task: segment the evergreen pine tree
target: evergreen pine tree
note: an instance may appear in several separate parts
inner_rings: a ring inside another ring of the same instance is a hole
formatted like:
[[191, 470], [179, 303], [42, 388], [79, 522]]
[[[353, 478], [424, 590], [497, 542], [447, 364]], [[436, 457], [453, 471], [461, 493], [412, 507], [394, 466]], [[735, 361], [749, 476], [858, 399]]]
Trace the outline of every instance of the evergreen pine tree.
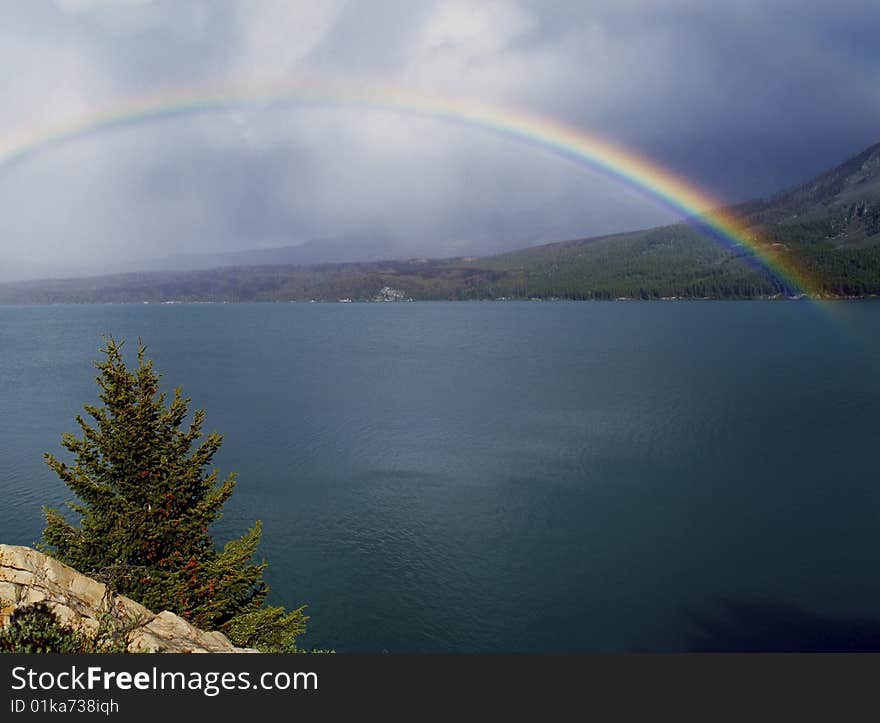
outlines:
[[101, 350], [103, 357], [97, 364], [101, 406], [84, 405], [90, 420], [77, 416], [82, 438], [65, 432], [61, 445], [73, 455], [72, 466], [47, 453], [46, 462], [80, 500], [67, 505], [79, 516], [78, 524], [71, 523], [56, 509], [44, 509], [48, 525], [43, 534], [46, 551], [76, 569], [108, 581], [115, 590], [138, 601], [154, 611], [170, 610], [202, 628], [223, 630], [236, 643], [282, 652], [294, 652], [296, 636], [304, 632], [306, 618], [302, 607], [287, 614], [282, 608], [262, 607], [269, 590], [262, 577], [267, 563], [252, 563], [262, 532], [259, 522], [243, 536], [226, 544], [222, 551], [216, 550], [209, 530], [236, 486], [234, 473], [221, 481], [211, 466], [223, 438], [214, 431], [203, 438], [204, 410], [196, 410], [186, 426], [190, 401], [178, 387], [169, 403], [159, 388], [159, 378], [139, 341], [136, 370], [128, 370], [122, 355], [122, 344], [109, 337]]

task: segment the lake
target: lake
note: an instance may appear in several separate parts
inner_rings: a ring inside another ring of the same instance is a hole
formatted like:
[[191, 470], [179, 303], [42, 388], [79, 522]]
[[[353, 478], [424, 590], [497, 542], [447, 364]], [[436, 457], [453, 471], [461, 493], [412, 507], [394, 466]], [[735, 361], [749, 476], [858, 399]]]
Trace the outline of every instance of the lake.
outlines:
[[596, 651], [797, 648], [833, 648], [840, 639], [880, 650], [880, 306], [879, 302], [655, 302], [597, 303], [460, 302], [456, 303], [71, 306], [0, 308], [0, 542], [32, 545], [42, 533], [41, 505], [60, 505], [71, 496], [41, 461], [44, 450], [59, 454], [61, 432], [72, 431], [82, 404], [98, 399], [93, 367], [103, 334], [145, 342], [167, 389], [180, 384], [226, 441], [216, 461], [222, 472], [238, 471], [239, 483], [214, 534], [222, 542], [261, 518], [272, 601], [292, 607], [307, 602], [312, 618], [302, 646], [351, 651]]

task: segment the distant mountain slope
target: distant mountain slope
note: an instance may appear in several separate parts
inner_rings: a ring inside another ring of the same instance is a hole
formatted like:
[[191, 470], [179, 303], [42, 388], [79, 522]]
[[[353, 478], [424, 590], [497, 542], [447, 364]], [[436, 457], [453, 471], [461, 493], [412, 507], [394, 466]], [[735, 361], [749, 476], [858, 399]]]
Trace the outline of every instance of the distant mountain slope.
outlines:
[[827, 228], [827, 238], [835, 247], [857, 247], [880, 243], [880, 142], [827, 172], [793, 189], [781, 193], [767, 200], [743, 205], [738, 210], [758, 224], [778, 226], [820, 224]]
[[[544, 245], [479, 260], [472, 263], [483, 268], [505, 273], [509, 283], [506, 294], [568, 298], [615, 298], [622, 297], [651, 298], [667, 296], [704, 297], [753, 297], [774, 295], [782, 291], [761, 269], [757, 268], [739, 253], [725, 248], [685, 223], [643, 231]], [[517, 289], [524, 290], [523, 294], [516, 294]]]
[[297, 265], [335, 263], [366, 262], [389, 259], [410, 255], [404, 243], [366, 234], [357, 238], [334, 238], [318, 239], [295, 245], [230, 252], [183, 254], [172, 256], [157, 261], [152, 265], [157, 270], [197, 270], [236, 266]]
[[[0, 303], [215, 301], [371, 300], [385, 296], [379, 291], [387, 286], [412, 299], [567, 298], [578, 299], [641, 298], [763, 298], [791, 295], [797, 292], [762, 266], [744, 249], [726, 248], [688, 224], [684, 223], [641, 231], [554, 243], [488, 257], [307, 265], [305, 260], [284, 264], [244, 265], [206, 270], [182, 270], [0, 285]], [[790, 256], [812, 281], [818, 295], [829, 298], [880, 295], [880, 143], [805, 184], [769, 199], [739, 205], [734, 210], [776, 255]], [[275, 249], [245, 257], [271, 261], [289, 259], [293, 250]]]
[[[413, 259], [423, 257], [425, 245], [418, 239], [397, 238], [386, 235], [365, 232], [360, 235], [318, 239], [295, 245], [232, 252], [181, 254], [164, 258], [151, 263], [149, 270], [204, 270], [225, 267], [259, 266], [266, 265], [310, 265], [334, 263], [350, 263]], [[433, 258], [487, 255], [510, 249], [511, 243], [482, 241], [460, 242], [448, 241], [433, 244]]]
[[276, 265], [233, 267], [209, 270], [133, 273], [83, 279], [78, 278], [42, 281], [19, 282], [0, 285], [0, 303], [90, 303], [235, 302], [336, 300], [344, 299], [375, 300], [386, 286], [403, 292], [402, 297], [425, 300], [483, 298], [483, 291], [505, 275], [487, 269], [475, 268], [459, 260], [444, 260], [290, 266]]

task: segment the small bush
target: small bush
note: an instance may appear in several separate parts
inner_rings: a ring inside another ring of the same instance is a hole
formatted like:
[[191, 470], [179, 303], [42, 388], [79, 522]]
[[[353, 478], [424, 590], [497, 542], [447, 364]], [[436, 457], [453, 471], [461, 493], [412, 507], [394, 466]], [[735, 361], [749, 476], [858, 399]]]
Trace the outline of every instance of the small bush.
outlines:
[[240, 615], [223, 627], [223, 631], [236, 646], [254, 648], [263, 652], [282, 653], [298, 653], [295, 642], [296, 637], [305, 631], [305, 624], [308, 619], [302, 607], [288, 613], [283, 607], [266, 607]]
[[44, 602], [38, 602], [15, 609], [7, 625], [0, 629], [0, 653], [122, 653], [127, 651], [129, 627], [123, 625], [109, 614], [101, 615], [96, 633], [91, 635], [62, 624], [52, 610]]
[[40, 602], [16, 609], [12, 614], [7, 626], [0, 630], [0, 651], [8, 653], [87, 653], [90, 642], [87, 636], [69, 627], [63, 626], [46, 604]]

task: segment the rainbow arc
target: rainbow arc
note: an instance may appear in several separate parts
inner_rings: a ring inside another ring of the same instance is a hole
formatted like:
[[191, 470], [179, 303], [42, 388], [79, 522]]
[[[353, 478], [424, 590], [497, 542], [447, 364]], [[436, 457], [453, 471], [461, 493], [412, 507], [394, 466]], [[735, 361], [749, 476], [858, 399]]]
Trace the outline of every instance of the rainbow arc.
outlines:
[[707, 193], [652, 160], [586, 131], [538, 115], [473, 100], [424, 93], [385, 84], [308, 77], [270, 85], [236, 85], [181, 90], [135, 99], [0, 143], [0, 165], [15, 162], [75, 140], [126, 127], [142, 125], [168, 118], [218, 112], [248, 107], [270, 107], [287, 104], [358, 106], [432, 118], [490, 131], [532, 145], [598, 171], [645, 194], [703, 228], [722, 244], [737, 248], [764, 266], [791, 290], [816, 297], [818, 287], [780, 246], [763, 242], [749, 226]]

